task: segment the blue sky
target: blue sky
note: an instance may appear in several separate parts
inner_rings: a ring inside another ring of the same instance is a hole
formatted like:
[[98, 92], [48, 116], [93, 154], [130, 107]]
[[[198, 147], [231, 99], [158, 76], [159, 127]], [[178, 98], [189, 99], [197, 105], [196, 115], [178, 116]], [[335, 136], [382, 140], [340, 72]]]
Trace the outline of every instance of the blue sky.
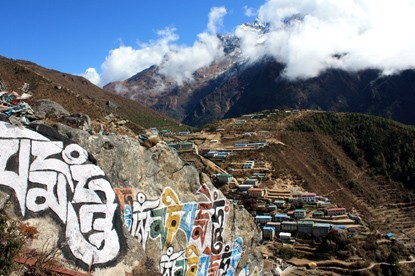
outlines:
[[198, 34], [204, 31], [208, 22], [208, 15], [211, 8], [217, 6], [225, 6], [228, 12], [223, 21], [223, 27], [219, 32], [232, 32], [237, 25], [254, 20], [245, 15], [245, 7], [258, 8], [265, 0], [141, 0], [4, 0], [1, 4], [3, 26], [1, 33], [0, 55], [16, 59], [23, 59], [32, 61], [42, 66], [74, 74], [81, 74], [89, 67], [99, 68], [110, 50], [118, 47], [123, 44], [136, 47], [138, 43], [146, 43], [157, 38], [156, 32], [167, 27], [176, 27], [176, 34], [181, 38], [175, 43], [190, 45], [196, 40]]

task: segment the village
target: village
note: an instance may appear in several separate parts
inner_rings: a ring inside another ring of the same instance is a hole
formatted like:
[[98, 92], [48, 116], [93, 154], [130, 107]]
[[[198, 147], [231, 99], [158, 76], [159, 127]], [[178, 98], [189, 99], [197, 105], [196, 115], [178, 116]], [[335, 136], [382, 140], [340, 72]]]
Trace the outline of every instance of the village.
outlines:
[[[246, 115], [241, 118], [231, 119], [234, 129], [218, 128], [197, 132], [185, 131], [174, 133], [169, 130], [150, 129], [148, 135], [157, 136], [164, 140], [168, 145], [176, 150], [185, 162], [196, 165], [196, 156], [203, 163], [205, 172], [210, 174], [212, 182], [218, 188], [235, 204], [244, 206], [251, 214], [261, 232], [260, 243], [257, 245], [264, 249], [263, 254], [265, 259], [269, 259], [268, 265], [275, 271], [275, 275], [282, 275], [284, 270], [292, 266], [280, 258], [275, 258], [267, 250], [267, 246], [278, 244], [306, 256], [314, 252], [310, 245], [311, 241], [321, 242], [332, 230], [339, 230], [346, 231], [351, 236], [367, 233], [368, 229], [361, 217], [355, 210], [348, 210], [332, 201], [328, 196], [319, 195], [311, 191], [307, 191], [289, 179], [272, 176], [272, 164], [260, 155], [255, 156], [256, 151], [265, 147], [271, 143], [285, 146], [282, 142], [271, 137], [266, 129], [257, 131], [251, 130], [250, 121], [264, 121], [274, 117], [283, 118], [291, 113], [296, 113], [296, 110], [284, 111], [278, 111], [265, 114], [256, 114]], [[394, 233], [384, 233], [384, 239], [394, 239]], [[308, 262], [306, 268], [316, 266], [316, 262]]]

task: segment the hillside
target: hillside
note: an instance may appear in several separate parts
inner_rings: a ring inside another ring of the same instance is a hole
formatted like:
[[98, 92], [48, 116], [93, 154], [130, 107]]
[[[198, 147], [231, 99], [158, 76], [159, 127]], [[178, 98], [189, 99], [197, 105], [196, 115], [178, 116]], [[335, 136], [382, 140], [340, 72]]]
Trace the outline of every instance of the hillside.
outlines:
[[[267, 130], [271, 132], [267, 136], [283, 143], [270, 146], [261, 150], [259, 156], [270, 160], [276, 170], [272, 173], [277, 178], [288, 174], [305, 189], [324, 195], [328, 195], [341, 205], [350, 208], [357, 208], [371, 220], [377, 221], [373, 225], [381, 225], [383, 229], [397, 226], [395, 219], [401, 218], [406, 222], [398, 227], [409, 227], [411, 235], [415, 229], [408, 220], [415, 219], [412, 213], [414, 198], [414, 184], [412, 176], [415, 175], [415, 169], [412, 165], [415, 154], [413, 143], [415, 136], [415, 129], [392, 121], [377, 117], [357, 114], [305, 111], [291, 114], [283, 119], [270, 119], [264, 122], [258, 120], [258, 124], [248, 125], [246, 131]], [[390, 216], [377, 215], [378, 208], [386, 212], [381, 214], [390, 214]], [[230, 128], [229, 120], [218, 127]], [[398, 217], [393, 216], [393, 212], [400, 213]], [[255, 158], [256, 153], [250, 157]]]
[[25, 83], [30, 84], [30, 89], [33, 93], [33, 97], [28, 100], [29, 105], [39, 99], [48, 99], [56, 102], [62, 105], [71, 113], [81, 113], [89, 115], [93, 119], [97, 119], [102, 118], [112, 113], [121, 117], [127, 119], [131, 122], [130, 127], [138, 130], [144, 128], [154, 127], [165, 128], [180, 129], [181, 128], [179, 123], [134, 101], [107, 92], [92, 84], [87, 80], [82, 77], [44, 68], [28, 61], [8, 59], [0, 56], [0, 77], [9, 89], [13, 89], [17, 91]]
[[319, 113], [301, 121], [297, 121], [288, 129], [298, 131], [313, 132], [331, 136], [342, 147], [345, 152], [358, 166], [363, 167], [365, 163], [369, 165], [371, 173], [383, 175], [395, 181], [403, 183], [411, 190], [415, 190], [415, 151], [413, 147], [415, 136], [415, 127], [403, 125], [393, 121], [381, 118], [358, 114], [326, 113]]
[[[200, 152], [215, 150], [231, 153], [225, 160], [217, 158], [212, 161], [237, 179], [238, 185], [233, 183], [219, 186], [228, 197], [244, 201], [248, 210], [254, 210], [258, 213], [267, 212], [258, 207], [265, 199], [260, 199], [257, 203], [244, 199], [245, 196], [237, 192], [239, 186], [254, 172], [267, 172], [268, 180], [260, 182], [258, 188], [290, 194], [294, 193], [293, 187], [297, 186], [306, 191], [329, 198], [335, 205], [346, 208], [349, 212], [360, 215], [367, 228], [365, 235], [371, 233], [380, 236], [388, 232], [393, 232], [398, 240], [414, 253], [415, 247], [415, 224], [414, 205], [415, 191], [412, 177], [415, 173], [415, 169], [412, 165], [415, 154], [413, 143], [415, 136], [415, 128], [382, 118], [360, 114], [311, 111], [277, 111], [273, 110], [234, 119], [222, 120], [205, 128], [203, 133], [197, 133], [185, 139], [197, 144]], [[184, 159], [196, 165], [200, 169], [210, 174], [222, 173], [204, 161], [199, 161], [187, 153], [182, 153]], [[261, 148], [235, 148], [236, 143], [252, 143], [264, 140], [268, 145]], [[260, 164], [258, 168], [248, 170], [240, 168], [248, 159]], [[375, 260], [374, 256], [362, 251], [360, 255]]]

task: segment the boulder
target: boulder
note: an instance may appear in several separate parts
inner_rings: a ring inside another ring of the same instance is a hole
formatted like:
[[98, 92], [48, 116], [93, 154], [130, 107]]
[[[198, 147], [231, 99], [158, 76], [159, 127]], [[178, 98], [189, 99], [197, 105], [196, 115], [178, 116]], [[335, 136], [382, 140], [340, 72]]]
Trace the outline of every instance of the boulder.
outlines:
[[91, 120], [89, 116], [85, 114], [71, 114], [71, 115], [63, 117], [63, 122], [67, 124], [69, 124], [76, 127], [89, 132], [92, 132], [92, 129]]
[[36, 101], [35, 101], [31, 106], [37, 116], [41, 118], [59, 118], [65, 116], [69, 116], [70, 114], [69, 112], [58, 103], [55, 102], [47, 99], [41, 99]]

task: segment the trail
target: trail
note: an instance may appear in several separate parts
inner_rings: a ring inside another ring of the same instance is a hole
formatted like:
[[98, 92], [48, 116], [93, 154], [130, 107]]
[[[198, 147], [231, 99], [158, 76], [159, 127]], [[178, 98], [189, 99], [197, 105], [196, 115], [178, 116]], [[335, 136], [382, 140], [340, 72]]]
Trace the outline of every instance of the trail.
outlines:
[[312, 113], [316, 113], [316, 111], [302, 111], [298, 112], [293, 112], [288, 116], [282, 119], [276, 124], [277, 128], [276, 130], [278, 131], [281, 130], [285, 130], [285, 128], [293, 122], [303, 117]]
[[[290, 275], [296, 268], [301, 267], [306, 267], [309, 262], [315, 262], [317, 265], [316, 269], [328, 271], [332, 271], [355, 272], [360, 272], [370, 270], [374, 267], [379, 265], [394, 266], [395, 264], [384, 262], [371, 262], [367, 267], [356, 269], [350, 268], [346, 268], [351, 266], [357, 262], [347, 262], [339, 260], [314, 261], [306, 259], [300, 259], [294, 258], [287, 262], [293, 266], [283, 271], [282, 275]], [[397, 263], [402, 264], [408, 264], [415, 263], [415, 259], [411, 255], [410, 260], [401, 260]], [[335, 266], [336, 262], [340, 266]], [[329, 266], [323, 266], [325, 265], [331, 265]]]

